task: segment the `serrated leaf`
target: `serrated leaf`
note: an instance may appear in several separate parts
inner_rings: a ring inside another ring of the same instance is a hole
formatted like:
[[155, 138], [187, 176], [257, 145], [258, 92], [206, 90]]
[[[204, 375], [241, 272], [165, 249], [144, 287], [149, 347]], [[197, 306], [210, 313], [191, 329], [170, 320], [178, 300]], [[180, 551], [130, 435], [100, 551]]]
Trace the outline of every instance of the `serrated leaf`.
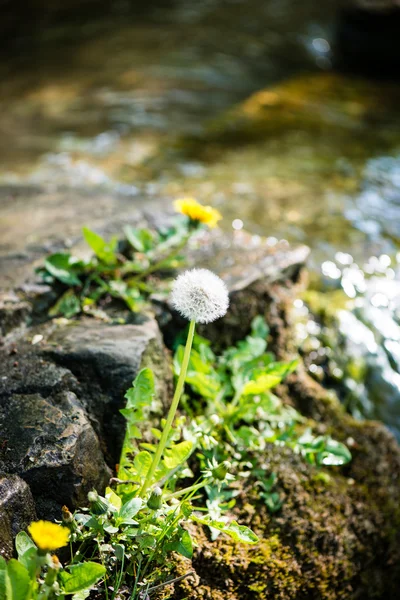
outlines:
[[261, 374], [254, 381], [249, 381], [243, 386], [242, 391], [242, 395], [257, 395], [262, 393], [274, 387], [280, 383], [282, 379], [282, 377], [278, 375], [270, 374]]
[[194, 444], [190, 441], [187, 440], [180, 443], [176, 444], [169, 448], [165, 449], [164, 454], [163, 461], [168, 469], [173, 469], [185, 463], [192, 451], [193, 445]]
[[230, 536], [236, 541], [252, 544], [258, 543], [259, 539], [257, 535], [250, 529], [248, 527], [239, 525], [235, 520], [230, 523], [226, 523], [223, 521], [218, 521], [207, 517], [203, 518], [199, 517], [196, 515], [192, 515], [192, 519], [199, 523], [216, 529]]
[[153, 370], [146, 368], [141, 370], [135, 379], [130, 389], [126, 392], [125, 397], [127, 400], [126, 409], [146, 406], [150, 405], [153, 399], [155, 391], [154, 378]]
[[135, 456], [133, 464], [134, 469], [134, 473], [139, 479], [143, 479], [146, 477], [149, 470], [151, 466], [152, 461], [152, 457], [149, 452], [145, 451], [141, 451]]

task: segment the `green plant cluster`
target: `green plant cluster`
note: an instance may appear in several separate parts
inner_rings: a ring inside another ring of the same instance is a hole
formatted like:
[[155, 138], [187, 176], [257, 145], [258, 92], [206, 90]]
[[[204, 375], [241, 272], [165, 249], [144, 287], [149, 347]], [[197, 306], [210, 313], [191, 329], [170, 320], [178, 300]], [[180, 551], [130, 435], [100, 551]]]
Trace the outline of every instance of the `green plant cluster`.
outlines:
[[[280, 383], [296, 368], [298, 361], [277, 362], [273, 354], [267, 350], [268, 327], [261, 316], [254, 318], [250, 335], [218, 356], [214, 354], [207, 339], [196, 334], [191, 354], [186, 379], [190, 392], [184, 400], [185, 411], [190, 417], [191, 426], [184, 431], [187, 437], [195, 439], [205, 459], [220, 463], [228, 459], [232, 461], [233, 470], [245, 476], [254, 476], [260, 493], [270, 511], [275, 512], [282, 506], [279, 494], [274, 490], [277, 477], [275, 473], [267, 473], [258, 466], [267, 443], [285, 446], [304, 457], [308, 463], [318, 466], [341, 466], [352, 460], [348, 447], [328, 436], [314, 435], [301, 414], [292, 407], [284, 404], [271, 390]], [[209, 504], [214, 507], [214, 516], [220, 513], [217, 509], [218, 503], [232, 507], [231, 492], [222, 489], [216, 497], [215, 490], [209, 490]], [[183, 354], [183, 347], [179, 345], [174, 358], [175, 373], [179, 375]]]
[[0, 556], [0, 600], [46, 600], [56, 597], [62, 600], [67, 596], [72, 596], [74, 600], [83, 600], [89, 596], [91, 588], [105, 576], [106, 571], [105, 567], [97, 562], [88, 560], [84, 562], [79, 561], [77, 553], [74, 561], [64, 569], [56, 556], [40, 550], [26, 533], [22, 531], [16, 535], [16, 548], [18, 560], [12, 559], [7, 563], [4, 558]]
[[[121, 300], [133, 313], [142, 310], [149, 295], [155, 291], [154, 276], [158, 273], [168, 273], [182, 266], [184, 260], [182, 252], [192, 235], [202, 226], [200, 222], [193, 221], [182, 215], [176, 215], [166, 227], [160, 229], [124, 227], [124, 239], [119, 240], [117, 236], [108, 241], [87, 227], [83, 228], [84, 239], [94, 253], [89, 259], [81, 259], [69, 253], [57, 253], [50, 255], [36, 271], [43, 281], [53, 286], [59, 297], [48, 313], [52, 317], [60, 315], [69, 318], [82, 312], [102, 316], [101, 307], [106, 305], [109, 300], [114, 299]], [[156, 291], [160, 292], [160, 283], [158, 282]]]
[[[142, 370], [126, 394], [126, 407], [121, 411], [128, 423], [117, 473], [102, 497], [95, 490], [88, 494], [89, 507], [79, 509], [73, 514], [63, 508], [63, 524], [70, 532], [70, 559], [64, 568], [48, 553], [41, 551], [24, 532], [17, 537], [18, 560], [0, 561], [0, 600], [52, 600], [70, 595], [75, 600], [87, 599], [94, 587], [98, 597], [107, 600], [148, 600], [172, 580], [167, 578], [172, 569], [174, 552], [190, 560], [196, 541], [192, 538], [193, 524], [207, 526], [213, 539], [222, 533], [241, 543], [255, 544], [259, 541], [254, 532], [229, 517], [229, 510], [235, 505], [239, 478], [252, 477], [259, 491], [259, 497], [272, 512], [279, 510], [283, 501], [275, 490], [277, 474], [264, 471], [261, 456], [267, 444], [286, 445], [314, 465], [343, 465], [352, 457], [346, 447], [326, 436], [314, 436], [299, 413], [279, 400], [271, 390], [296, 368], [296, 360], [289, 363], [277, 362], [267, 348], [268, 329], [263, 319], [259, 317], [253, 321], [251, 333], [235, 346], [216, 356], [206, 339], [194, 334], [194, 322], [191, 322], [185, 348], [178, 346], [174, 358], [175, 372], [178, 378], [175, 394], [167, 419], [161, 419], [160, 428], [147, 426], [157, 419], [154, 409], [155, 384], [153, 372], [147, 368]], [[188, 392], [182, 401], [186, 414], [175, 415], [185, 380]]]

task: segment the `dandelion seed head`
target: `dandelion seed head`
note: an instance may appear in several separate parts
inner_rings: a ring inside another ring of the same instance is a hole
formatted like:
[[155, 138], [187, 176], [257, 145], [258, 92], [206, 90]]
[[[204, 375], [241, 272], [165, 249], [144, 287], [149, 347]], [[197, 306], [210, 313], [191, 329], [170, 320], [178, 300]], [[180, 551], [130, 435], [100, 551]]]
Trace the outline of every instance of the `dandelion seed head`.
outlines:
[[172, 305], [182, 316], [190, 321], [194, 320], [198, 323], [210, 323], [222, 317], [226, 314], [229, 304], [228, 290], [224, 282], [214, 273], [206, 269], [192, 269], [178, 276], [173, 285], [171, 296]]

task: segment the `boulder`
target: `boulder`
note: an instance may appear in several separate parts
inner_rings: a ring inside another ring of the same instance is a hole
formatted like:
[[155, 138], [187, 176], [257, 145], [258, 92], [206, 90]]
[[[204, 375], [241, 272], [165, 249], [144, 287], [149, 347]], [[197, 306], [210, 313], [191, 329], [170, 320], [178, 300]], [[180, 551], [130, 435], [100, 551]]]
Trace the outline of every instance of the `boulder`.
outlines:
[[162, 340], [160, 331], [155, 320], [150, 318], [137, 325], [114, 325], [84, 317], [65, 326], [57, 328], [46, 337], [43, 346], [44, 354], [74, 374], [79, 382], [78, 394], [98, 434], [103, 441], [105, 454], [113, 467], [118, 461], [126, 423], [118, 410], [123, 407], [124, 395], [141, 368], [148, 366], [152, 368], [155, 375], [157, 395], [156, 402], [159, 410], [166, 405], [172, 381], [168, 358]]
[[8, 341], [1, 350], [0, 365], [0, 427], [5, 441], [0, 451], [0, 471], [10, 474], [17, 474], [29, 484], [40, 517], [58, 518], [61, 505], [66, 504], [71, 508], [86, 504], [87, 492], [94, 488], [102, 491], [112, 474], [108, 464], [113, 467], [118, 460], [125, 429], [123, 419], [119, 412], [124, 403], [124, 395], [141, 367], [151, 366], [156, 373], [158, 388], [158, 406], [165, 402], [171, 378], [167, 357], [156, 322], [151, 319], [144, 319], [141, 325], [120, 326], [84, 318], [79, 321], [67, 323], [63, 320], [48, 323], [30, 330], [18, 340]]

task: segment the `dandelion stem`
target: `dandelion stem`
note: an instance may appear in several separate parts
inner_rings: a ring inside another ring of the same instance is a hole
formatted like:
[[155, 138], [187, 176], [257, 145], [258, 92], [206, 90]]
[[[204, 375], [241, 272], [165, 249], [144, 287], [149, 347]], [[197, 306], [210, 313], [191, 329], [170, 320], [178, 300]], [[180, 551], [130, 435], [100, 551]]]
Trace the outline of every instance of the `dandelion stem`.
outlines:
[[143, 497], [151, 483], [167, 443], [168, 438], [176, 412], [183, 390], [187, 372], [193, 340], [195, 328], [195, 322], [193, 319], [190, 323], [183, 359], [179, 376], [174, 395], [168, 414], [167, 418], [158, 446], [148, 473], [141, 490], [139, 496]]

